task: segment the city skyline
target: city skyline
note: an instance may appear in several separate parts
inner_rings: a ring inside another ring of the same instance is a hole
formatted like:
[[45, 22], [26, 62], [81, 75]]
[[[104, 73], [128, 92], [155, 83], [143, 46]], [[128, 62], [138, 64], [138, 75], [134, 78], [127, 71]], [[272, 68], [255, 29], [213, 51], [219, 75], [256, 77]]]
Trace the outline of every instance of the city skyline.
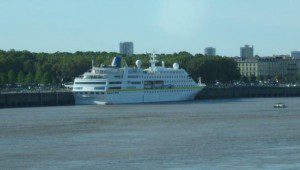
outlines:
[[222, 1], [218, 0], [213, 1], [205, 0], [200, 1], [192, 0], [182, 1], [184, 0], [145, 1], [141, 2], [136, 0], [118, 1], [119, 0], [107, 1], [103, 0], [97, 1], [93, 0], [72, 2], [67, 0], [62, 2], [57, 0], [49, 1], [31, 0], [27, 1], [0, 1], [0, 15], [3, 22], [0, 32], [0, 49], [7, 50], [12, 49], [39, 52], [52, 52], [99, 51], [118, 52], [118, 42], [125, 40], [135, 42], [135, 50], [137, 54], [155, 50], [159, 53], [173, 53], [183, 51], [193, 53], [203, 53], [203, 48], [211, 46], [218, 49], [218, 54], [224, 56], [239, 56], [239, 48], [245, 44], [255, 45], [255, 51], [254, 55], [269, 56], [276, 54], [286, 54], [299, 49], [298, 40], [300, 36], [298, 29], [300, 25], [297, 21], [300, 15], [297, 11], [300, 2], [292, 0], [266, 0], [262, 1], [254, 0], [250, 2], [242, 2], [235, 0]]

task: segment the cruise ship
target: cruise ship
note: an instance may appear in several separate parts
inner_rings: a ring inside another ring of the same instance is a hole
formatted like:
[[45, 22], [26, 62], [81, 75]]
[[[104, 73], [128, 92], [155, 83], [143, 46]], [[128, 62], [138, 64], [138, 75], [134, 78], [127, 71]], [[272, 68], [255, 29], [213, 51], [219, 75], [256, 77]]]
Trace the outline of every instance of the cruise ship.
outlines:
[[156, 66], [157, 62], [155, 54], [150, 54], [150, 67], [146, 69], [141, 68], [142, 62], [139, 60], [135, 61], [136, 67], [128, 67], [126, 63], [124, 67], [121, 67], [122, 61], [122, 57], [118, 56], [113, 59], [111, 66], [92, 67], [92, 69], [80, 76], [75, 78], [73, 86], [73, 91], [75, 98], [75, 104], [81, 105], [102, 104], [124, 104], [135, 103], [158, 102], [183, 101], [188, 100], [193, 100], [198, 93], [202, 90], [205, 85], [201, 83], [201, 78], [197, 84], [188, 74], [184, 69], [180, 68], [178, 63], [174, 63], [172, 68], [165, 67], [164, 61], [161, 62], [161, 66]]

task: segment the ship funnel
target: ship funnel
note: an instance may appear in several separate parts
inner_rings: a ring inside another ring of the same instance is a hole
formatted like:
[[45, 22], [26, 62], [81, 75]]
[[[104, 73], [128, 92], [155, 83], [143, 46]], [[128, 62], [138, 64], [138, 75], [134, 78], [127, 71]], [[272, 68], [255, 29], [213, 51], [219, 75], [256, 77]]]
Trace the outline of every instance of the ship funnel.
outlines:
[[112, 60], [111, 66], [115, 67], [120, 68], [121, 66], [122, 57], [120, 56], [116, 56], [115, 58], [114, 56], [113, 62]]

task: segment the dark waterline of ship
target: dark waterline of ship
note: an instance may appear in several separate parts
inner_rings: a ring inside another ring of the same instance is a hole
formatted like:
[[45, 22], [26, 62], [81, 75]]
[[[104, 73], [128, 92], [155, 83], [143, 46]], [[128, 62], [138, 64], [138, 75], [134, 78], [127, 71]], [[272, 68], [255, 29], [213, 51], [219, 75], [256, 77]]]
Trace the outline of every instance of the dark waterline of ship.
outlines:
[[[108, 169], [167, 169], [171, 168], [188, 169], [293, 169], [300, 168], [300, 98], [253, 98], [246, 99], [206, 100], [201, 101], [155, 104], [144, 104], [93, 106], [73, 106], [0, 109], [0, 169]], [[283, 109], [274, 109], [273, 104], [283, 102], [288, 107]]]

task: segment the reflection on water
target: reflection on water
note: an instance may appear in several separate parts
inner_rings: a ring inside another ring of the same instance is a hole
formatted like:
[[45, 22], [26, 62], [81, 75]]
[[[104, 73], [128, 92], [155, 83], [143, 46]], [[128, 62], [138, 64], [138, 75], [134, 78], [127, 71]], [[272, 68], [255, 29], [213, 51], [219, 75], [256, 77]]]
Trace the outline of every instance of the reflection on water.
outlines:
[[[197, 169], [201, 168], [218, 169], [265, 169], [300, 168], [300, 105], [300, 98], [262, 98], [258, 99], [208, 100], [201, 101], [155, 104], [119, 105], [97, 106], [78, 106], [5, 109], [0, 110], [0, 169], [17, 168], [21, 169], [28, 168], [38, 169], [47, 168], [77, 169], [88, 168], [136, 169], [145, 168], [153, 169], [178, 168], [186, 168]], [[284, 102], [288, 108], [284, 109], [274, 109], [273, 104], [277, 102]]]

